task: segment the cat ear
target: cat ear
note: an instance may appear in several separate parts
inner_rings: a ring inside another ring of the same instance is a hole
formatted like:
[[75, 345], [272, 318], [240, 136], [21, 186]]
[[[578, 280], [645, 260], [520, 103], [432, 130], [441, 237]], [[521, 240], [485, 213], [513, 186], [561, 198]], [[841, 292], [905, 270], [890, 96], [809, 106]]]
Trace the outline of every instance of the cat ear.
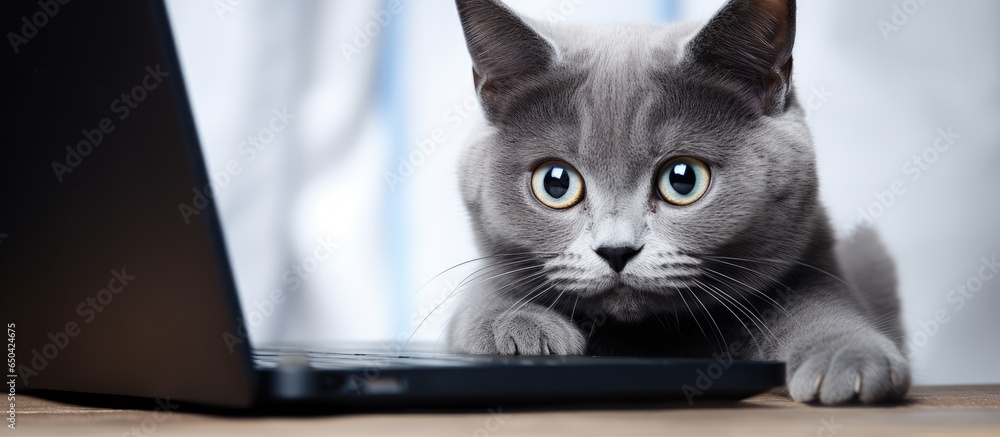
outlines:
[[796, 0], [730, 0], [691, 41], [688, 47], [694, 62], [720, 72], [727, 77], [736, 81], [751, 105], [766, 115], [777, 115], [784, 112], [787, 98], [791, 90], [792, 54], [795, 35]]
[[547, 41], [516, 14], [497, 0], [456, 0], [457, 6], [468, 48], [472, 58], [475, 85], [487, 115], [494, 114], [508, 104], [505, 97], [510, 91], [527, 82], [534, 76], [548, 69], [554, 60], [555, 50]]

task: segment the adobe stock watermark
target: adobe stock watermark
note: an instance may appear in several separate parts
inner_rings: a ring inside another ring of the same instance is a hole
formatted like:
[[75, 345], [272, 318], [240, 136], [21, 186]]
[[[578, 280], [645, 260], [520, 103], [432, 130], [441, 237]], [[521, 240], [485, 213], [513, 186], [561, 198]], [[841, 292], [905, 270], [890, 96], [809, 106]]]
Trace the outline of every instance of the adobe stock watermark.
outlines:
[[830, 416], [832, 417], [826, 418], [820, 418], [820, 426], [817, 430], [816, 437], [833, 437], [839, 434], [844, 427], [844, 426], [835, 422], [834, 417]]
[[871, 227], [910, 190], [909, 184], [917, 183], [931, 168], [935, 164], [956, 145], [961, 136], [950, 127], [946, 129], [939, 128], [932, 146], [926, 147], [921, 153], [913, 155], [901, 165], [901, 172], [909, 178], [899, 178], [891, 182], [887, 188], [873, 193], [874, 200], [864, 207], [859, 207], [857, 211], [858, 215], [854, 221], [845, 223], [842, 227], [843, 234], [848, 238], [854, 234], [854, 230], [864, 227]]
[[405, 153], [396, 157], [396, 169], [384, 171], [384, 178], [391, 192], [395, 192], [403, 182], [414, 175], [417, 169], [426, 163], [428, 159], [436, 153], [438, 146], [447, 141], [448, 135], [458, 129], [469, 118], [474, 114], [479, 104], [475, 95], [471, 95], [459, 102], [454, 104], [442, 113], [441, 117], [444, 127], [438, 127], [431, 130], [430, 135], [416, 141], [416, 147]]
[[734, 362], [734, 356], [737, 356], [743, 346], [742, 341], [733, 341], [728, 344], [728, 349], [726, 354], [719, 352], [713, 354], [714, 361], [706, 366], [704, 369], [700, 368], [695, 371], [694, 385], [686, 384], [682, 386], [682, 391], [689, 405], [693, 407], [695, 398], [701, 396], [714, 385], [714, 382], [722, 378], [725, 372], [733, 366]]
[[155, 400], [156, 405], [152, 414], [142, 419], [138, 425], [132, 426], [126, 431], [121, 434], [122, 437], [143, 437], [153, 435], [161, 424], [168, 420], [175, 411], [179, 409], [179, 405], [171, 403], [169, 397], [161, 399], [159, 398]]
[[561, 0], [555, 8], [550, 9], [545, 12], [545, 17], [548, 22], [553, 24], [565, 21], [570, 17], [578, 12], [579, 7], [588, 2], [590, 0]]
[[84, 326], [91, 324], [97, 317], [101, 313], [109, 307], [117, 295], [123, 292], [137, 277], [126, 273], [126, 268], [114, 269], [110, 271], [111, 276], [106, 287], [83, 300], [75, 308], [76, 314], [81, 317], [81, 322], [69, 321], [55, 333], [49, 332], [46, 337], [50, 340], [39, 349], [30, 350], [31, 358], [28, 365], [21, 364], [16, 367], [18, 375], [25, 386], [29, 385], [30, 378], [37, 375], [42, 371], [68, 347], [72, 339], [79, 336], [82, 332]]
[[191, 222], [191, 217], [199, 215], [210, 203], [213, 197], [228, 188], [233, 179], [244, 171], [245, 165], [253, 162], [275, 139], [277, 135], [285, 130], [297, 116], [289, 112], [287, 107], [271, 109], [272, 116], [266, 126], [253, 135], [249, 135], [237, 148], [238, 152], [243, 158], [243, 163], [236, 159], [228, 161], [222, 170], [214, 171], [209, 175], [210, 183], [203, 188], [192, 188], [193, 195], [190, 204], [182, 202], [178, 204], [178, 209], [182, 219], [188, 226]]
[[821, 109], [834, 97], [836, 97], [837, 94], [827, 89], [825, 85], [821, 85], [819, 86], [813, 86], [810, 90], [810, 94], [801, 101], [802, 102], [806, 117], [810, 117]]
[[348, 63], [353, 62], [354, 58], [371, 45], [373, 41], [379, 37], [386, 27], [390, 25], [395, 17], [399, 15], [404, 9], [402, 0], [390, 0], [384, 7], [371, 12], [368, 20], [363, 24], [355, 27], [353, 36], [351, 40], [340, 44], [342, 54]]
[[60, 12], [61, 6], [68, 4], [71, 0], [39, 0], [37, 3], [39, 10], [27, 16], [22, 16], [20, 21], [21, 25], [18, 33], [11, 31], [7, 33], [7, 37], [14, 53], [18, 54], [21, 50], [20, 46], [28, 44], [30, 40], [37, 36], [43, 28], [47, 26], [52, 19]]
[[288, 287], [287, 291], [280, 288], [273, 289], [266, 297], [257, 300], [251, 306], [251, 310], [246, 314], [239, 317], [236, 332], [223, 332], [222, 340], [230, 353], [234, 353], [237, 344], [245, 344], [249, 339], [248, 328], [254, 329], [259, 327], [277, 311], [282, 304], [286, 302], [288, 294], [294, 293], [299, 290], [307, 279], [324, 263], [336, 254], [341, 246], [330, 237], [330, 235], [319, 239], [309, 255], [283, 272], [281, 276], [282, 283]]
[[499, 406], [495, 409], [491, 408], [487, 410], [488, 416], [481, 427], [475, 429], [471, 436], [472, 437], [489, 437], [499, 432], [510, 417], [502, 412], [502, 406]]
[[889, 41], [892, 35], [897, 32], [910, 21], [910, 19], [920, 11], [922, 6], [926, 4], [930, 0], [905, 0], [900, 4], [892, 4], [892, 11], [887, 19], [879, 19], [876, 24], [885, 41]]
[[237, 7], [241, 6], [245, 0], [213, 0], [212, 6], [215, 11], [220, 21], [225, 21], [226, 15], [235, 11]]
[[940, 331], [946, 325], [952, 320], [952, 315], [963, 310], [970, 301], [974, 299], [987, 283], [993, 280], [1000, 272], [1000, 263], [996, 254], [981, 258], [980, 263], [975, 272], [964, 281], [958, 284], [945, 295], [946, 302], [952, 305], [952, 311], [942, 308], [936, 310], [931, 318], [921, 319], [918, 323], [917, 329], [912, 330], [913, 334], [908, 336], [907, 347], [910, 355], [927, 345]]
[[[110, 117], [105, 117], [97, 122], [96, 128], [81, 130], [82, 139], [74, 146], [65, 146], [66, 154], [63, 161], [52, 161], [50, 165], [58, 181], [63, 182], [66, 175], [71, 173], [81, 165], [86, 157], [93, 153], [116, 128], [115, 121]], [[137, 109], [139, 104], [148, 97], [148, 93], [156, 89], [170, 73], [161, 70], [158, 63], [155, 67], [145, 66], [145, 74], [138, 84], [126, 93], [122, 93], [119, 97], [111, 102], [109, 109], [116, 117], [119, 122], [125, 120]]]

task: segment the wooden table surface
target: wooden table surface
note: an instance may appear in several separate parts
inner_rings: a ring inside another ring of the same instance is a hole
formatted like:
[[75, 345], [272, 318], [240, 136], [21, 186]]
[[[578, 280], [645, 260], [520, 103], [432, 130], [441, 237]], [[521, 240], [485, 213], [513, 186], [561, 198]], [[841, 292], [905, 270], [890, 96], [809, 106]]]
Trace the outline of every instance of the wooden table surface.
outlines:
[[1000, 386], [948, 386], [913, 388], [908, 404], [885, 407], [856, 407], [834, 408], [801, 405], [774, 394], [761, 395], [743, 402], [690, 408], [685, 405], [663, 405], [632, 408], [576, 408], [488, 412], [483, 410], [466, 412], [331, 415], [315, 417], [224, 417], [192, 413], [125, 410], [78, 406], [27, 396], [18, 396], [17, 429], [3, 435], [134, 435], [139, 436], [206, 435], [320, 435], [370, 436], [379, 435], [408, 436], [488, 436], [492, 437], [538, 435], [581, 436], [702, 435], [846, 437], [867, 435], [896, 437], [911, 436], [1000, 436]]

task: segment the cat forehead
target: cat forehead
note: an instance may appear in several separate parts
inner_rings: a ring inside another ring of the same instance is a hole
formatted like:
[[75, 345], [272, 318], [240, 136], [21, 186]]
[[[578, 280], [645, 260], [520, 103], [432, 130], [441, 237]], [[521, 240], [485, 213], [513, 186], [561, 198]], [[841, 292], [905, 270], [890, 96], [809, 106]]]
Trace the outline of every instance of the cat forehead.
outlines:
[[[686, 46], [702, 27], [699, 23], [653, 24], [624, 24], [589, 26], [537, 24], [538, 30], [556, 50], [556, 67], [552, 73], [538, 82], [520, 109], [530, 108], [532, 103], [550, 104], [542, 112], [554, 121], [578, 121], [582, 118], [591, 118], [596, 122], [605, 121], [620, 126], [644, 112], [664, 118], [673, 114], [731, 115], [726, 111], [717, 111], [719, 106], [741, 105], [727, 94], [737, 94], [741, 90], [727, 89], [729, 85], [685, 62]], [[533, 110], [532, 115], [542, 115]]]
[[700, 29], [697, 24], [684, 23], [671, 25], [621, 25], [597, 27], [555, 27], [544, 33], [559, 50], [558, 65], [554, 72], [541, 80], [522, 98], [512, 128], [532, 130], [529, 136], [566, 135], [569, 130], [589, 141], [574, 142], [566, 146], [631, 142], [639, 143], [648, 142], [652, 136], [696, 134], [705, 126], [728, 127], [751, 118], [735, 97], [736, 90], [728, 90], [726, 85], [684, 63], [685, 44]]
[[646, 67], [654, 68], [679, 62], [682, 57], [684, 47], [700, 27], [697, 23], [673, 23], [671, 24], [621, 24], [599, 25], [542, 25], [538, 30], [557, 50], [557, 63], [570, 63], [583, 66], [593, 72], [618, 73], [632, 71]]

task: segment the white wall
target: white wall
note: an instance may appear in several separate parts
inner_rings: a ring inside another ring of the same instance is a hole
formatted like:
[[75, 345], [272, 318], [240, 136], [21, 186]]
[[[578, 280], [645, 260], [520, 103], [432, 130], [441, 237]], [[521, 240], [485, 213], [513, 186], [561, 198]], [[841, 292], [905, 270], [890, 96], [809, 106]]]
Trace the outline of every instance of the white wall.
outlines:
[[[382, 26], [377, 13], [388, 6], [380, 1], [245, 1], [229, 9], [225, 0], [202, 2], [171, 0], [168, 4], [210, 171], [223, 174], [232, 161], [242, 172], [220, 177], [219, 202], [243, 304], [256, 343], [385, 340], [414, 332], [422, 319], [474, 266], [463, 266], [421, 288], [434, 274], [477, 256], [456, 186], [454, 167], [463, 141], [482, 117], [472, 103], [470, 65], [452, 1], [410, 0]], [[1000, 176], [992, 167], [1000, 162], [1000, 31], [993, 23], [1000, 14], [1000, 3], [984, 0], [928, 1], [886, 40], [877, 22], [892, 19], [893, 0], [800, 1], [795, 75], [800, 96], [817, 104], [810, 116], [818, 152], [824, 200], [838, 229], [847, 230], [856, 221], [859, 208], [868, 209], [896, 181], [907, 190], [874, 220], [899, 263], [906, 326], [920, 341], [914, 352], [917, 383], [1000, 382], [1000, 349], [992, 334], [1000, 331], [1000, 320], [991, 313], [1000, 308], [1000, 279], [988, 281], [961, 310], [950, 290], [979, 273], [980, 258], [1000, 252], [1000, 202], [996, 193]], [[580, 22], [690, 20], [708, 18], [722, 3], [713, 0], [638, 0], [627, 3], [591, 0], [509, 0], [514, 9], [538, 18]], [[950, 128], [962, 136], [914, 181], [905, 162], [933, 147], [938, 128]], [[250, 134], [268, 138], [274, 110], [284, 108], [294, 116], [252, 159], [243, 143]], [[452, 305], [446, 304], [417, 331], [419, 341], [437, 341]], [[379, 30], [379, 36], [345, 57], [343, 44], [353, 44], [357, 25]], [[412, 174], [393, 186], [386, 182], [386, 172], [397, 172], [400, 158], [414, 164]], [[268, 316], [264, 300], [277, 288], [289, 298]], [[325, 239], [338, 243], [333, 256], [321, 261]], [[443, 140], [414, 156], [419, 142], [435, 138]], [[303, 286], [281, 280], [297, 270], [302, 271]], [[949, 319], [933, 330], [935, 312]]]

